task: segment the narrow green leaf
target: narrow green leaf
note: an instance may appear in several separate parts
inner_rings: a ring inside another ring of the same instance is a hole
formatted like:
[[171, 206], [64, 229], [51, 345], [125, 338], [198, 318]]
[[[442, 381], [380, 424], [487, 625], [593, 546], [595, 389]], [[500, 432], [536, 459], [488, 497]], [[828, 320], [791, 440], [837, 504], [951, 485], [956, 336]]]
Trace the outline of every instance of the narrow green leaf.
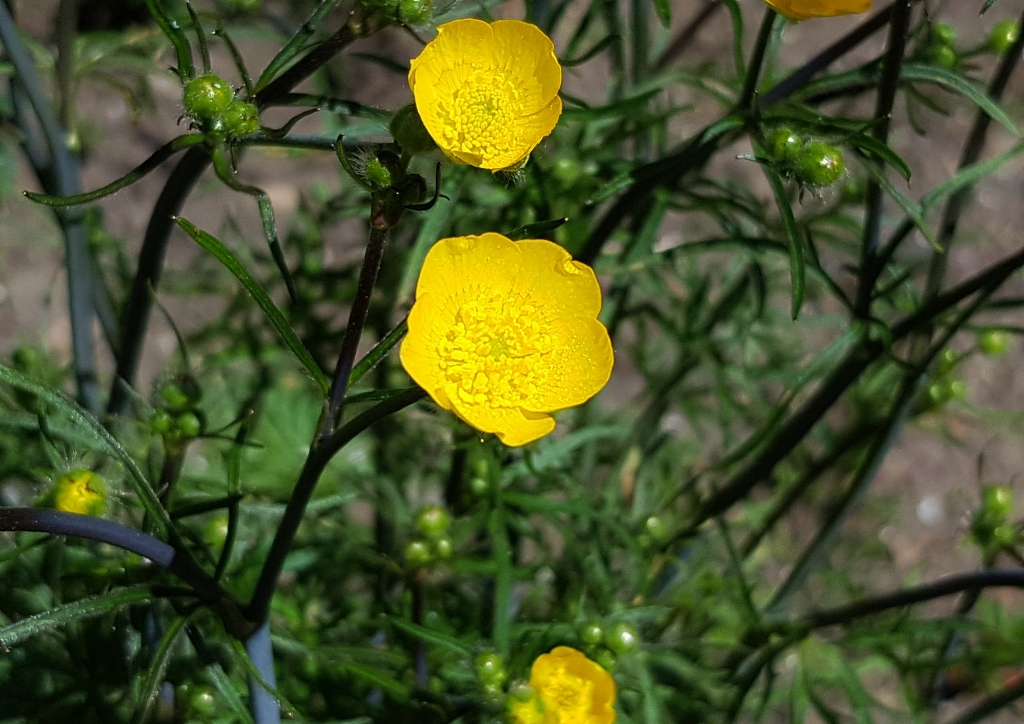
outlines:
[[388, 616], [385, 619], [389, 624], [405, 633], [425, 642], [458, 653], [469, 656], [471, 652], [470, 647], [452, 637], [447, 635], [397, 617]]
[[152, 486], [128, 451], [91, 415], [62, 393], [48, 388], [30, 379], [10, 368], [0, 364], [0, 381], [27, 392], [33, 395], [66, 417], [72, 423], [91, 437], [100, 447], [119, 461], [128, 473], [128, 481], [149, 516], [165, 531], [172, 531], [173, 527], [166, 511], [157, 498]]
[[[269, 63], [257, 81], [256, 88], [257, 92], [274, 80], [293, 62], [306, 46], [328, 15], [340, 4], [340, 0], [322, 0], [306, 21], [293, 36]], [[157, 0], [147, 0], [148, 4]]]
[[514, 241], [526, 239], [532, 239], [545, 238], [545, 235], [561, 226], [568, 221], [567, 217], [537, 222], [519, 227], [509, 233], [508, 238]]
[[846, 141], [850, 145], [877, 158], [898, 172], [908, 183], [911, 179], [912, 171], [909, 165], [894, 151], [888, 145], [869, 135], [861, 133], [851, 137]]
[[176, 221], [197, 243], [210, 253], [228, 269], [242, 284], [261, 308], [282, 339], [285, 344], [309, 372], [325, 394], [329, 388], [329, 381], [312, 356], [292, 329], [285, 317], [263, 288], [245, 269], [237, 258], [218, 239], [194, 226], [191, 222], [179, 217]]
[[[777, 171], [771, 166], [766, 164], [760, 164], [771, 187], [779, 210], [789, 252], [792, 290], [791, 315], [793, 319], [797, 319], [804, 300], [805, 288], [805, 267], [803, 241], [800, 237], [794, 214], [781, 177]], [[759, 155], [764, 156], [764, 150], [757, 143], [754, 148]]]
[[118, 590], [113, 592], [79, 600], [21, 620], [0, 628], [0, 647], [8, 648], [19, 642], [43, 632], [55, 629], [69, 622], [98, 616], [130, 604], [153, 600], [153, 595], [148, 586], [141, 586], [132, 588]]
[[[563, 68], [568, 67], [573, 67], [584, 63], [597, 55], [611, 45], [621, 38], [615, 34], [609, 34], [597, 42], [588, 50], [584, 52], [579, 56], [571, 59], [566, 59], [559, 61]], [[665, 2], [668, 0], [656, 0], [657, 3]]]
[[864, 158], [858, 154], [858, 158], [867, 172], [880, 186], [900, 207], [904, 212], [914, 223], [932, 246], [938, 250], [938, 245], [922, 214], [920, 205], [908, 197], [895, 187], [885, 172], [872, 161]]
[[400, 323], [373, 347], [353, 368], [349, 378], [349, 387], [354, 386], [365, 374], [371, 370], [398, 344], [407, 332], [407, 319], [403, 319]]
[[903, 80], [934, 83], [946, 87], [959, 93], [969, 99], [993, 119], [1002, 125], [1014, 136], [1020, 136], [1021, 132], [1015, 123], [997, 103], [986, 95], [985, 92], [957, 73], [936, 66], [911, 63], [904, 65], [901, 76]]
[[177, 67], [176, 71], [179, 77], [183, 82], [193, 77], [194, 73], [190, 44], [179, 24], [168, 14], [159, 0], [144, 0], [151, 15], [164, 34], [170, 41], [175, 49], [177, 60]]
[[253, 724], [253, 718], [244, 702], [224, 670], [218, 663], [208, 667], [208, 677], [211, 683], [227, 704], [237, 724]]
[[133, 719], [133, 724], [141, 724], [149, 719], [150, 714], [157, 697], [173, 647], [187, 620], [185, 617], [176, 617], [164, 634], [159, 645], [148, 666], [145, 677], [141, 682], [136, 713]]
[[51, 207], [64, 207], [84, 204], [112, 194], [141, 179], [179, 151], [201, 144], [205, 140], [201, 134], [187, 134], [178, 137], [163, 145], [141, 164], [124, 176], [96, 190], [68, 197], [62, 197], [26, 191], [24, 195], [32, 201]]
[[671, 21], [671, 6], [669, 0], [654, 0], [655, 7], [661, 24], [665, 29], [669, 28]]

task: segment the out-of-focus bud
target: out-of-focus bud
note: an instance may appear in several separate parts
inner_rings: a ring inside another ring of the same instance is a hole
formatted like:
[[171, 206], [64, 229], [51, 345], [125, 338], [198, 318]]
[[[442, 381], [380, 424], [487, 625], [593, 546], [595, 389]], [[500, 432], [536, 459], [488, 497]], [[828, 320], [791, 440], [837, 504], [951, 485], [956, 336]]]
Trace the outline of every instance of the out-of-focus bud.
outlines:
[[425, 127], [414, 104], [410, 104], [398, 110], [392, 118], [389, 129], [396, 142], [401, 146], [404, 151], [410, 154], [422, 154], [436, 149], [436, 144]]
[[994, 52], [1002, 54], [1009, 50], [1019, 37], [1020, 31], [1020, 27], [1016, 20], [1012, 19], [1006, 19], [996, 24], [989, 33], [987, 40], [988, 47]]
[[106, 508], [106, 485], [100, 476], [88, 469], [74, 469], [57, 478], [50, 493], [39, 503], [60, 511], [95, 516], [101, 516]]

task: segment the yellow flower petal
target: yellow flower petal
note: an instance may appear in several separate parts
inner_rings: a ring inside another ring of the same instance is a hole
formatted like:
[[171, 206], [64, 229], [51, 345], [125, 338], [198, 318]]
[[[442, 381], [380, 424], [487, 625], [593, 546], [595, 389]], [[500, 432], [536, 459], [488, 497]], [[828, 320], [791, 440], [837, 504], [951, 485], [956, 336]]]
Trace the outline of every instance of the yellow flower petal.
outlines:
[[547, 413], [582, 403], [598, 392], [608, 380], [613, 364], [613, 352], [606, 328], [596, 319], [601, 306], [600, 288], [591, 268], [576, 262], [558, 245], [542, 240], [513, 241], [494, 233], [440, 240], [427, 254], [417, 287], [417, 297], [408, 319], [409, 330], [400, 350], [401, 362], [411, 377], [442, 406], [479, 430], [496, 434], [507, 446], [523, 445], [551, 432], [556, 424]]
[[[546, 724], [613, 724], [617, 716], [614, 707], [615, 693], [615, 682], [609, 673], [578, 651], [568, 647], [557, 647], [549, 653], [539, 656], [531, 668], [530, 686], [534, 691], [534, 699], [526, 705], [513, 707], [510, 712], [516, 719], [517, 724], [531, 724], [542, 721]], [[543, 719], [536, 718], [534, 711], [543, 712]]]
[[454, 161], [494, 170], [508, 169], [520, 164], [544, 137], [552, 131], [561, 111], [561, 102], [556, 97], [561, 84], [561, 69], [550, 40], [537, 26], [517, 20], [500, 20], [490, 24], [476, 19], [460, 19], [440, 26], [436, 37], [410, 65], [409, 81], [418, 111], [430, 135], [445, 154]]
[[862, 13], [870, 9], [873, 0], [764, 0], [768, 5], [778, 12], [793, 20], [804, 20], [813, 18]]

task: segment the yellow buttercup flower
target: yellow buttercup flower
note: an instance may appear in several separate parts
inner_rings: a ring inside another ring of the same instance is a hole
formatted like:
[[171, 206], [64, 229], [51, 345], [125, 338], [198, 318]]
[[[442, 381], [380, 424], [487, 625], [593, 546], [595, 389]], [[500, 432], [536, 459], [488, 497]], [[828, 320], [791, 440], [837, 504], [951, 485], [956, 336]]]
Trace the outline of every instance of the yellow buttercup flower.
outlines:
[[96, 516], [102, 515], [105, 509], [105, 484], [99, 476], [87, 469], [76, 469], [68, 472], [57, 479], [51, 491], [40, 504], [65, 512]]
[[616, 721], [615, 701], [615, 682], [607, 671], [575, 649], [567, 647], [559, 647], [536, 659], [531, 670], [530, 684], [534, 694], [529, 700], [513, 702], [510, 708], [511, 720], [517, 724], [612, 724]]
[[792, 20], [804, 20], [812, 18], [862, 13], [870, 9], [873, 0], [764, 0], [770, 7]]
[[442, 239], [430, 249], [423, 264], [400, 355], [405, 370], [440, 405], [480, 431], [494, 433], [508, 446], [524, 445], [553, 431], [556, 423], [549, 413], [579, 404], [596, 394], [608, 381], [613, 363], [613, 351], [606, 328], [596, 319], [601, 307], [601, 291], [592, 269], [573, 260], [565, 250], [548, 240], [512, 241], [497, 233]]
[[410, 64], [409, 81], [417, 109], [428, 132], [447, 157], [453, 161], [495, 171], [519, 168], [542, 139], [551, 133], [561, 113], [562, 105], [558, 93], [561, 83], [561, 69], [551, 40], [536, 25], [516, 20], [500, 20], [490, 23], [475, 19], [461, 19], [440, 25], [437, 35]]

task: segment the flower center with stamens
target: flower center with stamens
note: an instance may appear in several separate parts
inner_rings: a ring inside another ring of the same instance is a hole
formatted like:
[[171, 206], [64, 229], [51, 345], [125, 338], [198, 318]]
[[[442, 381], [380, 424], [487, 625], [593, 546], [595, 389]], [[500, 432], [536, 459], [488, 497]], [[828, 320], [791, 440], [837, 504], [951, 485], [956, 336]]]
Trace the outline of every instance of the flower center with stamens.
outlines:
[[510, 83], [504, 74], [491, 68], [484, 69], [478, 67], [469, 71], [464, 84], [455, 90], [451, 98], [441, 101], [439, 110], [443, 123], [443, 134], [446, 147], [465, 153], [479, 155], [486, 162], [516, 146], [515, 119], [521, 112], [521, 93], [514, 83]]
[[537, 306], [525, 294], [498, 294], [486, 289], [469, 295], [458, 311], [455, 322], [445, 334], [437, 349], [439, 364], [446, 380], [454, 389], [455, 394], [466, 403], [507, 408], [521, 407], [542, 385], [542, 359], [552, 348], [551, 336]]

